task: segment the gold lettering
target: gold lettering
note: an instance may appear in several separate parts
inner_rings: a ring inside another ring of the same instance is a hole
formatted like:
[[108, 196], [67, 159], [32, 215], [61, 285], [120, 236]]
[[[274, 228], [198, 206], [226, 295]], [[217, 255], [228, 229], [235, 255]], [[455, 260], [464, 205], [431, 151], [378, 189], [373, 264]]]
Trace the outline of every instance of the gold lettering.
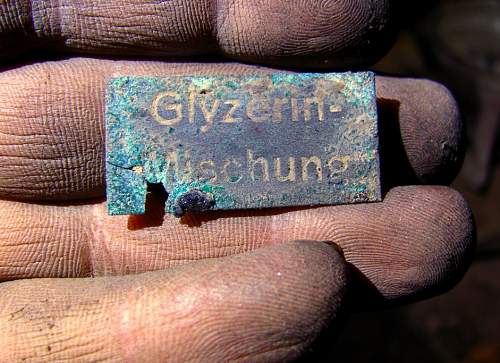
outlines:
[[189, 123], [194, 123], [195, 121], [195, 109], [196, 97], [196, 93], [194, 92], [190, 92], [189, 95], [188, 102], [189, 106], [188, 111], [189, 115], [188, 120], [189, 118]]
[[292, 121], [297, 122], [299, 121], [299, 114], [298, 101], [296, 98], [292, 98], [291, 101], [292, 117]]
[[216, 113], [217, 113], [220, 103], [219, 99], [214, 99], [211, 109], [210, 110], [207, 106], [207, 99], [204, 97], [202, 101], [200, 101], [200, 106], [206, 122], [206, 125], [202, 126], [201, 129], [202, 132], [206, 132], [212, 127]]
[[269, 181], [269, 166], [268, 162], [265, 158], [261, 157], [256, 159], [254, 159], [254, 155], [252, 150], [247, 150], [247, 158], [249, 173], [251, 177], [251, 178], [254, 182], [256, 180], [255, 171], [255, 167], [258, 163], [259, 164], [261, 165], [262, 175], [262, 180], [265, 181]]
[[[269, 117], [269, 110], [270, 106], [268, 101], [262, 98], [252, 98], [248, 101], [247, 108], [247, 116], [253, 121], [257, 123], [261, 123], [266, 121]], [[260, 113], [260, 117], [257, 113], [256, 106], [259, 102], [261, 107]]]
[[235, 118], [234, 115], [236, 111], [240, 106], [241, 104], [241, 100], [237, 99], [232, 99], [225, 101], [224, 104], [232, 106], [224, 117], [222, 122], [225, 123], [235, 123], [240, 122], [243, 120], [240, 118]]
[[[181, 156], [177, 150], [172, 152], [167, 152], [167, 156], [166, 159], [168, 163], [167, 168], [167, 172], [172, 172], [175, 180], [183, 182], [187, 182], [191, 181], [192, 169], [189, 151], [184, 151]], [[181, 159], [184, 163], [184, 167], [181, 171]]]
[[237, 183], [242, 179], [241, 172], [237, 173], [230, 174], [228, 170], [231, 165], [234, 165], [237, 170], [241, 170], [241, 162], [233, 159], [231, 160], [224, 160], [222, 170], [222, 175], [225, 182]]
[[217, 174], [215, 169], [215, 165], [214, 161], [210, 160], [200, 161], [198, 168], [200, 171], [202, 175], [199, 175], [203, 178], [208, 180], [208, 181], [213, 183], [217, 181]]
[[349, 161], [350, 157], [348, 156], [333, 156], [328, 160], [327, 164], [330, 171], [330, 176], [332, 179], [336, 178], [340, 174], [344, 173], [347, 169], [349, 165]]
[[308, 170], [310, 164], [314, 164], [318, 182], [322, 182], [323, 178], [322, 168], [321, 161], [317, 156], [313, 156], [309, 158], [302, 157], [301, 159], [302, 163], [302, 177], [303, 181], [308, 181], [309, 179], [309, 174]]
[[281, 173], [281, 159], [279, 158], [275, 158], [275, 174], [278, 181], [284, 182], [288, 181], [293, 182], [296, 180], [295, 161], [295, 158], [289, 156], [288, 161], [288, 175], [286, 176], [282, 176]]
[[181, 155], [180, 159], [184, 161], [184, 170], [182, 178], [182, 182], [190, 182], [192, 179], [192, 166], [190, 156], [190, 152], [189, 150], [185, 150]]
[[319, 121], [324, 121], [324, 104], [323, 99], [322, 99], [318, 97], [314, 97], [310, 98], [306, 98], [304, 102], [304, 117], [305, 121], [310, 121], [312, 117], [311, 114], [311, 107], [314, 103], [315, 104], [317, 105], [318, 115]]
[[176, 178], [179, 173], [179, 167], [178, 154], [175, 150], [175, 152], [168, 152], [166, 157], [167, 163], [167, 173], [170, 171], [174, 173], [174, 178]]
[[273, 122], [277, 123], [282, 122], [282, 111], [283, 105], [287, 104], [288, 100], [285, 98], [276, 98], [273, 105]]
[[178, 93], [169, 91], [167, 92], [162, 92], [157, 95], [152, 102], [151, 113], [154, 119], [159, 123], [163, 125], [172, 126], [176, 124], [182, 120], [182, 113], [183, 105], [180, 103], [169, 103], [164, 106], [165, 110], [170, 111], [175, 111], [177, 115], [173, 118], [169, 119], [164, 117], [160, 115], [159, 110], [160, 105], [163, 99], [169, 97], [178, 100], [182, 97]]

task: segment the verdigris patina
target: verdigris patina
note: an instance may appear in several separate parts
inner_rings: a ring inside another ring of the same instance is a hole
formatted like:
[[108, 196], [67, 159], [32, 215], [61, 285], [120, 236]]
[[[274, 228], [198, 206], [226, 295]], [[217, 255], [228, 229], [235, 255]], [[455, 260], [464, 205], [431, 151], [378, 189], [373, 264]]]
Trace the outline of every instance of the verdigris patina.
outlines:
[[381, 197], [378, 146], [378, 130], [374, 76], [371, 72], [355, 73], [277, 73], [254, 76], [225, 75], [221, 76], [117, 77], [110, 80], [106, 97], [106, 167], [108, 210], [110, 215], [144, 214], [147, 184], [163, 184], [168, 194], [165, 210], [179, 217], [189, 211], [223, 210], [353, 203], [379, 201]]

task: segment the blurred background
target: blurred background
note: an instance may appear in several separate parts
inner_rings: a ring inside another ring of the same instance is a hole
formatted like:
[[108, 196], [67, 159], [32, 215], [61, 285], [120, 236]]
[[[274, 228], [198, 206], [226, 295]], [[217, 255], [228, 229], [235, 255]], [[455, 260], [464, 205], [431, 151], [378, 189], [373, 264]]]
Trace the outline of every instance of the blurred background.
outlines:
[[373, 68], [377, 71], [400, 75], [431, 78], [447, 85], [457, 98], [467, 125], [469, 146], [463, 169], [453, 186], [466, 197], [474, 212], [478, 230], [478, 248], [475, 262], [462, 282], [448, 294], [417, 304], [393, 310], [355, 315], [335, 346], [336, 362], [430, 362], [487, 363], [500, 362], [500, 167], [499, 163], [500, 143], [500, 0], [449, 0], [435, 1], [421, 0], [417, 1], [400, 1], [404, 29], [392, 51]]

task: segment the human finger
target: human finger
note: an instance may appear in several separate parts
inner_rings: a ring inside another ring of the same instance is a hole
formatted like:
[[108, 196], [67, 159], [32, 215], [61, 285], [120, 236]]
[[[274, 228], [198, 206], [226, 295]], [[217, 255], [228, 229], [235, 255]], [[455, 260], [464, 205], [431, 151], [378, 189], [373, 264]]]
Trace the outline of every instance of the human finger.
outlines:
[[305, 351], [325, 328], [341, 324], [349, 283], [349, 268], [335, 247], [322, 242], [302, 241], [269, 246], [253, 252], [214, 260], [205, 260], [168, 270], [129, 276], [86, 279], [40, 279], [9, 282], [0, 285], [0, 361], [115, 361], [140, 362], [231, 361], [236, 360], [277, 362], [290, 361]]
[[[0, 174], [0, 197], [22, 200], [66, 200], [92, 198], [104, 195], [104, 92], [106, 81], [112, 74], [182, 75], [212, 74], [259, 74], [271, 71], [264, 68], [235, 64], [158, 63], [152, 62], [118, 62], [84, 59], [76, 59], [63, 62], [52, 62], [25, 67], [0, 74]], [[436, 183], [450, 182], [461, 163], [462, 143], [462, 124], [455, 101], [447, 89], [431, 81], [377, 77], [377, 96], [379, 100], [380, 124], [384, 183], [389, 186], [417, 182]]]
[[128, 55], [180, 57], [218, 54], [234, 59], [261, 63], [296, 66], [359, 67], [374, 63], [386, 50], [394, 38], [395, 31], [391, 25], [389, 1], [379, 0], [368, 2], [361, 0], [303, 0], [299, 1], [273, 0], [250, 2], [243, 0], [173, 0], [169, 1], [135, 0], [74, 1], [70, 0], [49, 1], [10, 0], [0, 3], [0, 59], [36, 49], [89, 54]]
[[54, 206], [0, 201], [0, 279], [7, 280], [42, 277], [74, 277], [120, 275], [170, 268], [202, 259], [222, 257], [246, 252], [271, 244], [277, 244], [292, 240], [332, 240], [343, 249], [346, 260], [353, 265], [374, 289], [375, 294], [387, 302], [420, 298], [447, 289], [459, 280], [468, 267], [474, 249], [475, 233], [471, 212], [463, 198], [454, 190], [444, 187], [397, 187], [388, 193], [382, 203], [351, 205], [294, 210], [274, 210], [207, 213], [187, 216], [181, 220], [162, 213], [162, 202], [152, 198], [146, 216], [107, 216], [105, 203], [76, 206]]

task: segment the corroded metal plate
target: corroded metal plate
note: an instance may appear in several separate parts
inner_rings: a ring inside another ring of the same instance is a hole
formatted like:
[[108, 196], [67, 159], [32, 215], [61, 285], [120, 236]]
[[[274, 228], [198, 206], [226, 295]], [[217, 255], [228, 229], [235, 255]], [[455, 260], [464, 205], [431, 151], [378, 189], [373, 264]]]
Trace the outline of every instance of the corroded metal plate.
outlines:
[[243, 209], [370, 202], [381, 200], [378, 146], [378, 133], [374, 77], [372, 73], [339, 73], [321, 74], [280, 72], [256, 76], [214, 76], [134, 77], [122, 76], [110, 80], [106, 97], [106, 151], [108, 212], [113, 215], [144, 214], [147, 183], [162, 183], [168, 193], [166, 210], [178, 216], [188, 211]]

